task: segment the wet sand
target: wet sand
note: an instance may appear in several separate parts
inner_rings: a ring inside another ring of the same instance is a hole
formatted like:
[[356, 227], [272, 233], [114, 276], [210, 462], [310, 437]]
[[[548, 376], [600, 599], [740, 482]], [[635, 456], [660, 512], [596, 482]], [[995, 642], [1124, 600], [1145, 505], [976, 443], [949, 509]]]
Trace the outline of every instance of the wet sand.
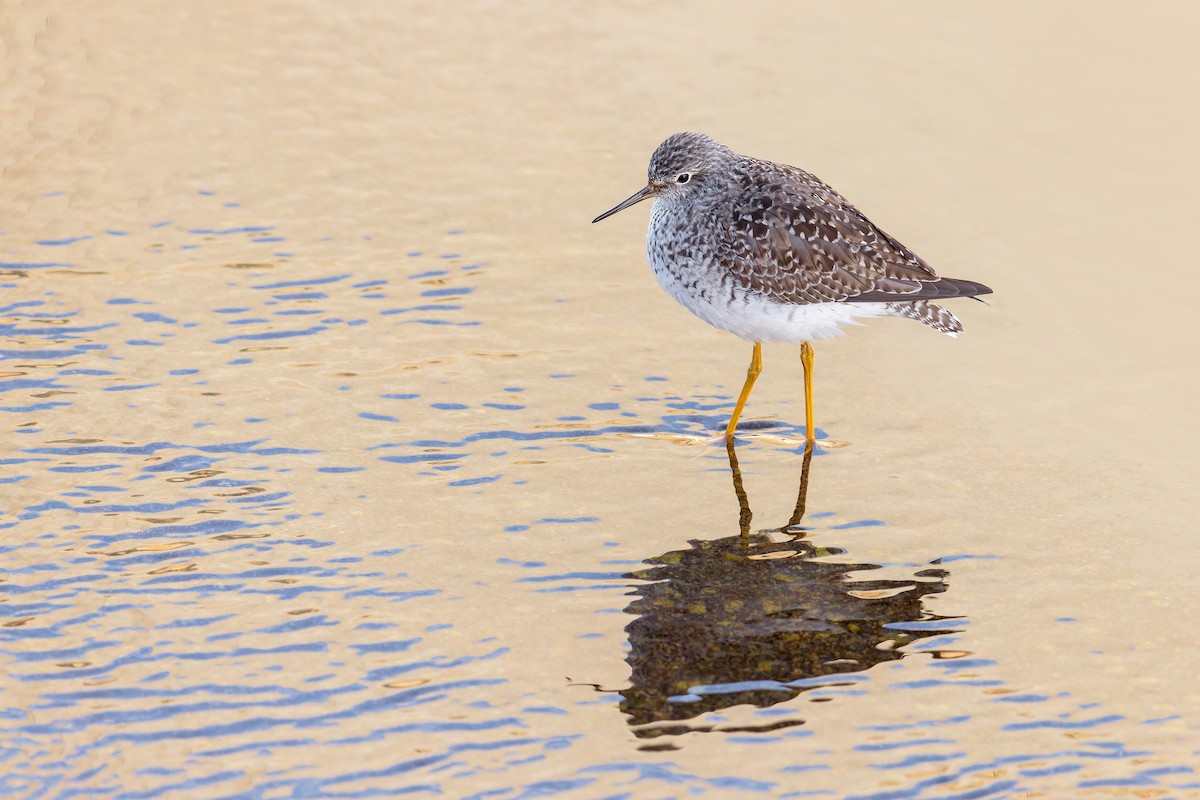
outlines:
[[[1086, 4], [862, 6], [763, 4], [744, 14], [713, 7], [429, 6], [388, 3], [177, 7], [123, 1], [71, 12], [36, 2], [7, 10], [0, 32], [12, 111], [2, 129], [1, 405], [9, 432], [0, 485], [4, 547], [4, 796], [184, 797], [445, 796], [926, 796], [1200, 796], [1194, 637], [1197, 557], [1187, 545], [1196, 498], [1195, 318], [1187, 308], [1200, 75], [1190, 46], [1200, 13], [1183, 2], [1105, 14]], [[743, 506], [719, 432], [742, 379], [751, 347], [692, 318], [657, 289], [643, 257], [644, 206], [592, 227], [590, 219], [641, 186], [649, 153], [670, 132], [701, 129], [740, 151], [813, 170], [943, 273], [992, 285], [989, 304], [955, 303], [968, 332], [955, 341], [903, 320], [881, 320], [816, 348], [816, 422], [823, 435], [849, 444], [814, 457], [801, 538], [782, 530], [797, 505], [804, 414], [798, 348], [769, 345], [738, 449]]]

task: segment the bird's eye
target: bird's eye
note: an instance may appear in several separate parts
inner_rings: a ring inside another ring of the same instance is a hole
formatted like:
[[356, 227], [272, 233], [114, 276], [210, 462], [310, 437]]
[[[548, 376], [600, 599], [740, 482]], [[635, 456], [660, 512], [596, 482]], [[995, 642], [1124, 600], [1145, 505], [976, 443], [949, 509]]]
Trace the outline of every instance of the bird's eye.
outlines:
[[676, 182], [680, 184], [684, 184], [688, 183], [692, 176], [692, 174], [688, 172], [684, 172], [676, 175]]

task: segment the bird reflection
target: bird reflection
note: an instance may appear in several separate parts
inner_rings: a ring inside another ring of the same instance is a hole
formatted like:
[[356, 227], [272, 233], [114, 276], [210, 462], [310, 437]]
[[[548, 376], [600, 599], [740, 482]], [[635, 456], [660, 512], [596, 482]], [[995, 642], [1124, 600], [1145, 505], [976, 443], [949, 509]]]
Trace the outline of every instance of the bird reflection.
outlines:
[[[750, 532], [752, 515], [732, 440], [727, 445], [733, 484], [740, 508], [738, 534], [710, 540], [691, 540], [689, 548], [646, 559], [651, 566], [626, 576], [648, 582], [634, 589], [637, 597], [625, 610], [638, 617], [627, 626], [630, 645], [631, 686], [622, 691], [621, 708], [638, 738], [651, 738], [713, 728], [712, 724], [690, 724], [686, 721], [729, 706], [748, 704], [764, 707], [787, 701], [814, 686], [806, 678], [860, 672], [876, 664], [901, 658], [898, 649], [921, 638], [952, 632], [953, 625], [928, 624], [943, 619], [923, 610], [922, 597], [945, 591], [948, 573], [942, 569], [924, 569], [907, 580], [868, 580], [861, 573], [880, 568], [880, 564], [830, 563], [825, 557], [844, 555], [845, 549], [818, 546], [805, 539], [804, 517], [812, 455], [812, 447], [805, 448], [796, 507], [790, 519], [782, 527]], [[787, 721], [736, 730], [764, 730], [803, 723], [793, 717]], [[921, 630], [904, 630], [885, 626], [910, 621], [925, 622]]]

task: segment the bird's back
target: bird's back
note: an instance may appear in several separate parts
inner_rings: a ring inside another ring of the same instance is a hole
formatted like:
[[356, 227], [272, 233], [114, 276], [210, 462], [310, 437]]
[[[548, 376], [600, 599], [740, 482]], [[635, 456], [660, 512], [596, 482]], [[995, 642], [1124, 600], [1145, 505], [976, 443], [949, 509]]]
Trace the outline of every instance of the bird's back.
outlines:
[[740, 284], [778, 302], [797, 304], [829, 302], [876, 302], [887, 298], [877, 296], [918, 293], [921, 284], [938, 281], [938, 275], [922, 258], [875, 225], [852, 204], [816, 176], [801, 169], [743, 157], [733, 173], [737, 189], [719, 201], [724, 252], [737, 255], [725, 266]]

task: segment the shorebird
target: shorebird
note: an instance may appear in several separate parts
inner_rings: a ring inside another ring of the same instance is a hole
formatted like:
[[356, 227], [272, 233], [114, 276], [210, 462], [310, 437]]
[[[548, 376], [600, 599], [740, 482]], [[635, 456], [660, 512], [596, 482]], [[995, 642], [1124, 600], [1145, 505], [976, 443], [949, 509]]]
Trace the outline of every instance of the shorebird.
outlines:
[[593, 224], [646, 199], [654, 198], [647, 239], [648, 260], [662, 289], [703, 321], [753, 343], [750, 367], [724, 435], [731, 440], [754, 383], [762, 370], [761, 345], [765, 342], [802, 343], [807, 445], [815, 441], [812, 391], [813, 341], [842, 335], [842, 327], [864, 317], [897, 316], [915, 320], [953, 337], [964, 329], [956, 316], [930, 300], [990, 294], [991, 288], [973, 281], [939, 277], [925, 261], [873, 223], [831, 187], [805, 170], [741, 155], [702, 133], [686, 132], [670, 136], [652, 153], [645, 187], [593, 220]]

